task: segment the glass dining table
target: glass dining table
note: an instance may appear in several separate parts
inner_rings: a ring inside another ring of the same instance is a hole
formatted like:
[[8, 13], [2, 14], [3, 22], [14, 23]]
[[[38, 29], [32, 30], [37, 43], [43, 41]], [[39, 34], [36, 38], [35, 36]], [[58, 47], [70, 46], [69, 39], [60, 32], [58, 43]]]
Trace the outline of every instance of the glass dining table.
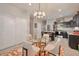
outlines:
[[[47, 56], [52, 55], [56, 56], [56, 55], [50, 52], [49, 51], [54, 48], [51, 47], [53, 47], [52, 43], [51, 45], [49, 41], [47, 44], [46, 40], [45, 40], [42, 38], [41, 38], [37, 40], [33, 40], [31, 43], [27, 45], [26, 42], [23, 46], [23, 48], [26, 48], [26, 52], [29, 50], [28, 54], [27, 52], [26, 55], [29, 55], [29, 52], [33, 55], [31, 56]], [[29, 45], [29, 48], [28, 47]], [[28, 49], [28, 50], [27, 51], [27, 49]], [[34, 54], [32, 54], [32, 53], [33, 53]]]

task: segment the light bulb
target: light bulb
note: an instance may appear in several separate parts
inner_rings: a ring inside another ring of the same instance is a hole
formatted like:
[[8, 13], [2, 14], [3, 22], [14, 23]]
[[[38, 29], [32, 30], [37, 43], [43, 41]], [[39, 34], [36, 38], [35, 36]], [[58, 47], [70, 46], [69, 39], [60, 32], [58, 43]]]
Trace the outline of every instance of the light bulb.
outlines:
[[42, 17], [38, 16], [36, 17], [40, 18]]
[[37, 12], [36, 13], [35, 11], [34, 16], [37, 16]]
[[42, 11], [37, 12], [39, 13], [39, 15], [43, 14], [40, 12]]
[[33, 4], [29, 3], [29, 7], [30, 6]]
[[59, 12], [63, 11], [61, 10], [63, 9], [58, 9]]
[[45, 16], [45, 12], [42, 12], [43, 16]]

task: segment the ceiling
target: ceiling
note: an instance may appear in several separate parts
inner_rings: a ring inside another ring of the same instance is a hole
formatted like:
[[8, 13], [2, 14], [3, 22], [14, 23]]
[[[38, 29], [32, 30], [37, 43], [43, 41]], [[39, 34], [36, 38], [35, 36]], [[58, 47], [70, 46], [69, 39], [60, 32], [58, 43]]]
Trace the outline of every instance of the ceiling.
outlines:
[[[45, 11], [46, 14], [46, 18], [50, 19], [54, 19], [65, 16], [70, 16], [75, 14], [77, 10], [78, 12], [79, 10], [79, 4], [77, 3], [41, 3], [40, 5], [40, 9], [44, 11]], [[31, 6], [27, 3], [11, 3], [13, 4], [9, 3], [10, 4], [5, 3], [1, 3], [0, 6], [0, 14], [4, 14], [9, 13], [13, 15], [21, 16], [25, 16], [26, 18], [26, 16], [34, 13], [34, 12], [38, 10], [38, 5], [40, 4], [36, 3], [32, 3]], [[59, 9], [60, 11], [61, 12], [58, 11]]]

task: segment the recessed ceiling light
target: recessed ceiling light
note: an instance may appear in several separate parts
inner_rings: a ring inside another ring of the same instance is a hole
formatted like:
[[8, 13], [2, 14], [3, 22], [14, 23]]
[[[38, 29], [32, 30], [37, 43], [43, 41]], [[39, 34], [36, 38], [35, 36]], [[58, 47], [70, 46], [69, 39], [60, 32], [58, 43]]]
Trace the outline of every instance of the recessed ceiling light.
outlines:
[[63, 17], [63, 15], [59, 15], [59, 17]]
[[61, 10], [63, 9], [58, 9], [59, 12], [63, 11]]
[[30, 6], [33, 4], [29, 3], [29, 7]]

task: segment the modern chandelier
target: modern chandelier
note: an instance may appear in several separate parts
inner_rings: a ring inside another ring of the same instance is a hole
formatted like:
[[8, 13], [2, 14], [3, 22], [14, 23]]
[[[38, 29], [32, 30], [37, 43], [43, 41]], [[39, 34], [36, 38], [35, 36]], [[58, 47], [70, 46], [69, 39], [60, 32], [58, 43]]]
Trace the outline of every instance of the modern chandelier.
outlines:
[[46, 16], [45, 12], [40, 10], [40, 2], [39, 5], [39, 10], [38, 10], [34, 13], [34, 17], [37, 18], [42, 18]]

